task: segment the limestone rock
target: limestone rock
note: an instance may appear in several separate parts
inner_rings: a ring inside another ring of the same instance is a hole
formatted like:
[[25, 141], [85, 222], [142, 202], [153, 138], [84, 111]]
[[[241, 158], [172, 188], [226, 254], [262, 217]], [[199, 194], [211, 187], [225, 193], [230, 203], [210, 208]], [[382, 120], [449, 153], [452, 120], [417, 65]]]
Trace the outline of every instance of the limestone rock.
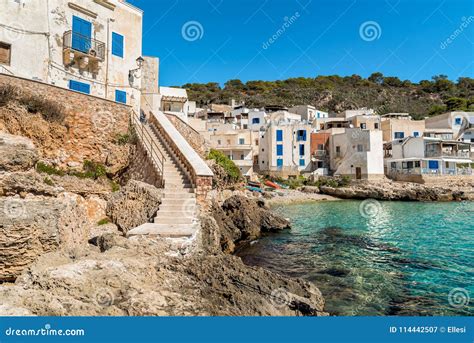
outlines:
[[0, 172], [9, 171], [25, 171], [33, 168], [38, 158], [37, 152], [31, 140], [24, 137], [11, 135], [6, 133], [0, 132]]
[[221, 206], [214, 204], [212, 209], [213, 215], [220, 229], [221, 237], [221, 244], [223, 251], [231, 253], [235, 250], [236, 244], [241, 243], [259, 238], [262, 233], [275, 232], [290, 228], [290, 223], [285, 219], [277, 215], [267, 208], [263, 201], [245, 197], [245, 196], [234, 195], [227, 199]]
[[222, 254], [210, 254], [196, 253], [180, 258], [166, 255], [169, 248], [166, 240], [138, 237], [128, 239], [118, 236], [103, 237], [109, 243], [102, 253], [91, 247], [79, 250], [73, 254], [60, 251], [44, 255], [16, 280], [15, 285], [0, 284], [0, 314], [21, 313], [45, 316], [57, 316], [61, 315], [82, 316], [110, 315], [129, 316], [264, 315], [292, 316], [297, 315], [323, 315], [324, 301], [318, 289], [310, 283], [302, 280], [293, 280], [262, 269], [245, 266], [238, 257]]
[[156, 214], [161, 203], [162, 193], [159, 189], [149, 184], [138, 181], [132, 180], [118, 192], [113, 194], [107, 204], [107, 216], [125, 233], [134, 228], [151, 221]]
[[[96, 218], [104, 216], [105, 202], [103, 203], [101, 212], [99, 204], [95, 199], [85, 199], [78, 195], [67, 193], [62, 193], [57, 198], [28, 196], [24, 199], [17, 197], [0, 197], [0, 246], [5, 247], [0, 250], [0, 281], [12, 281], [26, 268], [42, 254], [60, 249], [68, 249], [87, 245], [90, 229], [95, 223]], [[93, 213], [89, 212], [91, 207], [95, 208]]]

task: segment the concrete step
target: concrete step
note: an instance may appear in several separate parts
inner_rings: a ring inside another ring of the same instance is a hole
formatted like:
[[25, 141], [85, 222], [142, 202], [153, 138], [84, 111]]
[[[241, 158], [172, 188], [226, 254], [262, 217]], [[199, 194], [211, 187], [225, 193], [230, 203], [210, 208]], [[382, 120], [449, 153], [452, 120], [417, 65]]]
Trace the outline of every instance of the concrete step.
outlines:
[[195, 198], [196, 196], [196, 194], [192, 192], [187, 191], [189, 190], [193, 191], [192, 190], [194, 189], [185, 189], [186, 191], [181, 191], [177, 192], [172, 190], [165, 190], [165, 192], [163, 194], [163, 199], [186, 199]]
[[191, 237], [195, 233], [197, 229], [197, 225], [180, 224], [176, 224], [172, 225], [166, 224], [147, 223], [128, 231], [127, 236], [146, 235], [168, 237]]
[[164, 189], [167, 190], [174, 190], [181, 191], [187, 189], [193, 189], [192, 185], [190, 184], [186, 184], [178, 183], [180, 184], [172, 183], [168, 183], [165, 179], [165, 184]]
[[196, 204], [196, 199], [194, 198], [178, 198], [180, 197], [172, 198], [168, 198], [164, 197], [162, 200], [162, 205], [161, 203], [160, 208], [164, 205], [178, 205], [185, 204], [186, 206]]
[[159, 224], [166, 224], [170, 225], [183, 224], [192, 225], [194, 222], [194, 218], [190, 217], [188, 218], [184, 217], [180, 218], [170, 217], [158, 217], [154, 219], [154, 223]]

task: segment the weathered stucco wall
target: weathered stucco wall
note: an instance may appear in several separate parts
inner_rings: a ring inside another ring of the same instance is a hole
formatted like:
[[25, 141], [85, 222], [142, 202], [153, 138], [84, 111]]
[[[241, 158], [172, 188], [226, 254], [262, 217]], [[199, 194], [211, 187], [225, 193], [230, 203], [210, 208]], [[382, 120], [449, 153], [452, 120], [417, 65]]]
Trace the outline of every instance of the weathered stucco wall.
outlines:
[[[119, 135], [127, 134], [129, 127], [129, 117], [131, 109], [129, 106], [34, 81], [4, 75], [0, 75], [0, 86], [11, 85], [17, 88], [26, 95], [33, 95], [49, 101], [62, 107], [65, 119], [59, 130], [55, 132], [47, 132], [49, 124], [38, 116], [31, 115], [31, 119], [24, 120], [20, 123], [16, 123], [15, 130], [20, 130], [25, 132], [10, 132], [31, 138], [42, 154], [44, 158], [59, 166], [66, 167], [89, 160], [102, 163], [109, 167], [111, 172], [118, 171], [128, 163], [128, 146], [118, 144], [117, 139]], [[17, 115], [18, 111], [4, 106], [1, 110], [5, 122]], [[37, 133], [43, 132], [43, 136], [54, 134], [49, 141]], [[27, 111], [24, 116], [28, 115]]]

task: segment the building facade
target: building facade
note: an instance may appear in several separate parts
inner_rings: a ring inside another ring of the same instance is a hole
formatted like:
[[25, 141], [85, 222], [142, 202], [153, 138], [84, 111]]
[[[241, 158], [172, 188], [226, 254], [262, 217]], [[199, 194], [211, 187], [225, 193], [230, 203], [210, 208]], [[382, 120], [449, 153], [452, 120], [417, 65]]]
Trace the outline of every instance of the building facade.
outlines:
[[0, 21], [6, 25], [0, 32], [0, 49], [2, 50], [0, 62], [0, 72], [16, 76], [35, 80], [114, 101], [131, 105], [140, 109], [140, 97], [142, 53], [142, 11], [122, 0], [81, 0], [65, 1], [59, 0], [37, 1], [22, 1], [4, 0], [0, 13]]

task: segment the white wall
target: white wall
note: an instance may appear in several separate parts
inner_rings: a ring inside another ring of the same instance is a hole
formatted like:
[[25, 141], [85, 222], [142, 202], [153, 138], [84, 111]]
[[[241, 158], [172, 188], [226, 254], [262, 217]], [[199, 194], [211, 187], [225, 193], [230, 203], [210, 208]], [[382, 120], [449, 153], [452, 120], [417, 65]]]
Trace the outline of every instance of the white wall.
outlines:
[[[11, 66], [4, 66], [15, 75], [26, 78], [38, 80], [65, 88], [69, 88], [69, 79], [89, 84], [91, 88], [91, 95], [108, 98], [115, 101], [115, 89], [127, 91], [127, 103], [139, 107], [140, 101], [140, 92], [136, 89], [132, 88], [129, 82], [129, 70], [137, 68], [136, 59], [142, 54], [142, 11], [126, 3], [115, 0], [110, 0], [116, 7], [112, 10], [92, 1], [84, 0], [65, 1], [61, 0], [35, 1], [8, 1], [3, 0], [0, 15], [0, 22], [17, 29], [17, 31], [1, 28], [0, 33], [0, 41], [11, 44]], [[72, 19], [74, 15], [92, 23], [92, 38], [102, 42], [106, 44], [105, 60], [99, 63], [97, 70], [89, 69], [90, 64], [79, 69], [76, 65], [69, 67], [65, 66], [63, 56], [63, 37], [65, 32], [72, 29]], [[124, 36], [124, 58], [111, 55], [111, 37], [113, 31]], [[87, 10], [83, 11], [70, 7], [69, 2]], [[141, 80], [135, 80], [134, 86], [138, 88]], [[106, 79], [109, 86], [106, 88]], [[44, 33], [49, 33], [49, 37]]]

